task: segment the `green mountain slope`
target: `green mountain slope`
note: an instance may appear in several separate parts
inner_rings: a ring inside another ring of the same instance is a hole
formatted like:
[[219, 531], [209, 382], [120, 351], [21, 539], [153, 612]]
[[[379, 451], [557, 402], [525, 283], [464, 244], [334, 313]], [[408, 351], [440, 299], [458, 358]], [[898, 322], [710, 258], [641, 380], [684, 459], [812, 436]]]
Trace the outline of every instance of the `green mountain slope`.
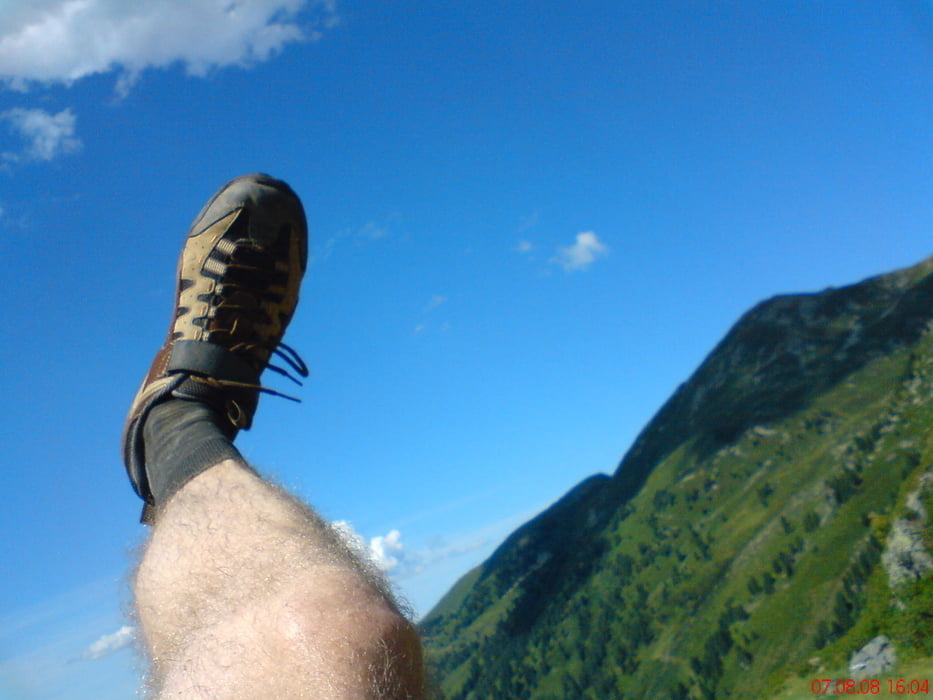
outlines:
[[915, 267], [818, 294], [783, 296], [761, 303], [744, 316], [643, 430], [613, 476], [592, 476], [508, 538], [488, 560], [461, 580], [422, 623], [429, 660], [446, 698], [765, 698], [793, 692], [819, 677], [854, 677], [848, 665], [851, 655], [880, 633], [892, 640], [901, 668], [923, 669], [933, 653], [933, 562], [933, 530], [927, 514], [933, 503], [933, 265], [933, 258]]

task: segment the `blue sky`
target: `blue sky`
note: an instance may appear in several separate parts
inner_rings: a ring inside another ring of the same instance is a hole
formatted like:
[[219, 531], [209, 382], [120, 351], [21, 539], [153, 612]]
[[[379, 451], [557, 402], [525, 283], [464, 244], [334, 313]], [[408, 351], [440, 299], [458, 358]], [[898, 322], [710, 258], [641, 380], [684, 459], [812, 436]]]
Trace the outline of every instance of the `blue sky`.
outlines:
[[933, 213], [933, 8], [927, 1], [875, 2], [465, 2], [441, 3], [286, 0], [4, 0], [0, 5], [0, 314], [6, 337], [0, 346], [3, 506], [0, 510], [0, 698], [126, 698], [139, 684], [124, 582], [145, 532], [118, 454], [123, 417], [170, 319], [175, 260], [187, 226], [207, 196], [236, 174], [260, 170], [288, 180], [304, 199], [311, 225], [313, 258], [287, 342], [301, 351], [313, 371], [299, 405], [265, 396], [253, 428], [237, 444], [260, 469], [310, 501], [330, 520], [346, 522], [378, 556], [419, 614], [427, 611], [457, 577], [487, 556], [506, 534], [592, 472], [613, 470], [637, 433], [744, 310], [770, 295], [834, 287], [917, 262], [930, 254]]

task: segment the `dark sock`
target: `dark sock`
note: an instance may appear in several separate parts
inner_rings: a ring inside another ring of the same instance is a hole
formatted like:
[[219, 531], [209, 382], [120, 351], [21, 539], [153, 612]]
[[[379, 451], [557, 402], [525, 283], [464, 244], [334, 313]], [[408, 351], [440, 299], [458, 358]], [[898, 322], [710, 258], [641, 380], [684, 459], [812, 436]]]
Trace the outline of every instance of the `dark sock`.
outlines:
[[199, 401], [179, 399], [172, 399], [153, 408], [147, 417], [143, 429], [146, 472], [156, 506], [161, 507], [190, 480], [207, 469], [227, 459], [243, 459], [231, 442], [237, 430], [206, 404]]

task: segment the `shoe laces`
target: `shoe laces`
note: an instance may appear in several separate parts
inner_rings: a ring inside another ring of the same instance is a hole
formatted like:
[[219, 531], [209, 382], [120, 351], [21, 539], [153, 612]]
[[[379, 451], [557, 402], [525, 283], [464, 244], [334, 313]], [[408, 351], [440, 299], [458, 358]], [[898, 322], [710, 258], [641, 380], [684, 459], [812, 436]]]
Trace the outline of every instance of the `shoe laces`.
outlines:
[[[236, 240], [225, 238], [220, 240], [215, 248], [224, 258], [211, 256], [205, 264], [205, 272], [212, 274], [222, 283], [221, 290], [212, 295], [210, 308], [207, 315], [194, 320], [202, 325], [210, 324], [211, 339], [218, 335], [229, 337], [230, 343], [223, 343], [229, 350], [261, 362], [265, 360], [265, 367], [287, 378], [299, 386], [303, 386], [301, 379], [309, 377], [309, 369], [298, 351], [280, 340], [272, 344], [262, 337], [260, 327], [273, 323], [269, 312], [283, 301], [283, 293], [271, 289], [277, 285], [284, 288], [289, 273], [276, 268], [277, 251], [269, 250], [248, 238]], [[297, 402], [302, 399], [262, 385], [218, 379], [213, 379], [219, 385], [251, 389]], [[274, 364], [264, 358], [278, 357], [285, 366]], [[289, 319], [280, 313], [280, 323], [285, 326]], [[280, 242], [287, 242], [287, 236], [280, 236]]]

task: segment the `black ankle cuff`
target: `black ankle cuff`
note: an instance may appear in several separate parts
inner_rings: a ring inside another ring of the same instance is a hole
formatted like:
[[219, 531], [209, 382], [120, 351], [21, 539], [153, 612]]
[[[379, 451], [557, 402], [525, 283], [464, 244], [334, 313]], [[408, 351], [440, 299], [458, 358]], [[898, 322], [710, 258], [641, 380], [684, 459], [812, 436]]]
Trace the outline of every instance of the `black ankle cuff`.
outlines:
[[[242, 461], [242, 456], [231, 442], [237, 430], [209, 406], [198, 401], [175, 399], [155, 406], [147, 416], [143, 431], [145, 450], [145, 468], [155, 507], [161, 507], [190, 480], [207, 469], [227, 459], [236, 459]], [[151, 508], [145, 508], [143, 514], [143, 522], [150, 522]]]

